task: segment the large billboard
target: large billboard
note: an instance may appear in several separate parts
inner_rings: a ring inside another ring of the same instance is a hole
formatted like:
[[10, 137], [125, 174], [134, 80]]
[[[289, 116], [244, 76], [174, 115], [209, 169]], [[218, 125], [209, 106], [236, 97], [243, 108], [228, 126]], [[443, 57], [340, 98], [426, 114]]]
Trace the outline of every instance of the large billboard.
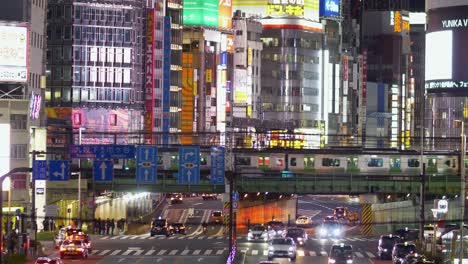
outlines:
[[186, 26], [197, 26], [218, 27], [219, 19], [218, 0], [190, 0], [184, 1], [183, 8], [183, 24]]
[[454, 92], [465, 97], [468, 93], [468, 73], [466, 66], [468, 59], [468, 53], [465, 51], [468, 46], [468, 6], [456, 6], [458, 7], [441, 8], [428, 11], [428, 24], [426, 38], [426, 48], [425, 87], [428, 93], [435, 93], [439, 92], [450, 93]]
[[299, 17], [318, 22], [319, 20], [319, 6], [320, 0], [233, 0], [232, 4], [234, 10], [240, 10], [246, 14], [246, 16], [256, 16], [262, 18], [269, 17], [274, 18], [295, 17]]
[[26, 83], [28, 75], [28, 24], [4, 23], [0, 23], [0, 82], [17, 83]]
[[321, 0], [320, 3], [320, 16], [323, 17], [339, 17], [341, 8], [340, 5], [340, 0]]
[[219, 0], [219, 22], [218, 27], [224, 29], [231, 29], [232, 27], [232, 1], [230, 0]]

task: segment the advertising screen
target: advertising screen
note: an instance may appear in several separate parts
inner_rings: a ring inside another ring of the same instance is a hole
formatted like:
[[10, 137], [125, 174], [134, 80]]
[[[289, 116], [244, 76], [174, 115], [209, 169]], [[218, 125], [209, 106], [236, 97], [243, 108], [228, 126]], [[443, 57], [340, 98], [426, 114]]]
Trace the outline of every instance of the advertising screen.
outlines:
[[27, 67], [28, 61], [28, 26], [24, 24], [0, 23], [0, 82], [4, 82], [23, 83], [27, 82], [28, 71]]
[[455, 92], [460, 95], [464, 95], [468, 94], [468, 71], [466, 71], [466, 64], [468, 60], [468, 53], [465, 51], [468, 46], [468, 6], [456, 6], [458, 7], [441, 8], [428, 11], [428, 24], [426, 38], [426, 46], [425, 85], [427, 92], [432, 93], [442, 92], [447, 93]]
[[232, 27], [232, 1], [230, 0], [219, 0], [219, 28], [227, 29], [231, 29]]
[[232, 4], [233, 6], [233, 10], [240, 10], [246, 14], [246, 16], [258, 16], [262, 18], [267, 17], [277, 18], [286, 17], [299, 17], [318, 22], [319, 20], [319, 6], [320, 0], [233, 0]]
[[187, 26], [197, 26], [218, 27], [219, 19], [218, 4], [218, 0], [190, 0], [184, 1], [183, 8], [183, 24]]
[[340, 0], [323, 0], [321, 1], [320, 2], [320, 16], [323, 17], [339, 17], [340, 15]]

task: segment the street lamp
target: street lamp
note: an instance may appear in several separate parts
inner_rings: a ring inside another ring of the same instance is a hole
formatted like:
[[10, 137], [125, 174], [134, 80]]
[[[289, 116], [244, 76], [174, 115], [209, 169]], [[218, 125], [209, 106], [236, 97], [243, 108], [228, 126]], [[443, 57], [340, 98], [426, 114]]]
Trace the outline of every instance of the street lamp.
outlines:
[[2, 191], [4, 190], [8, 190], [8, 206], [7, 223], [7, 230], [6, 234], [7, 236], [10, 234], [11, 230], [11, 179], [9, 176], [5, 178], [2, 184]]
[[[78, 227], [81, 228], [82, 216], [81, 189], [81, 159], [78, 159]], [[87, 129], [83, 127], [79, 127], [79, 145], [82, 145], [82, 131], [86, 130]]]

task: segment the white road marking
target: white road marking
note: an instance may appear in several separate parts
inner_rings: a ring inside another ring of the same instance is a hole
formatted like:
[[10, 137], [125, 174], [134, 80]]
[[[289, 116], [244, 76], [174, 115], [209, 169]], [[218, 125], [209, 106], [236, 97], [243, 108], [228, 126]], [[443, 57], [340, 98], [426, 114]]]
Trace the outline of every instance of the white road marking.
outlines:
[[305, 255], [304, 251], [300, 250], [298, 252], [297, 250], [297, 255], [302, 257], [306, 256]]
[[143, 234], [145, 235], [141, 235], [140, 238], [141, 239], [145, 239], [151, 236], [149, 235], [151, 234]]
[[316, 252], [314, 251], [309, 251], [309, 255], [312, 256], [317, 256]]
[[170, 250], [169, 255], [173, 256], [174, 254], [175, 256], [178, 251], [179, 250], [175, 249], [171, 251]]
[[141, 255], [144, 251], [145, 250], [137, 250], [134, 255], [135, 256]]
[[204, 254], [205, 255], [210, 255], [211, 254], [213, 250], [209, 249], [205, 251]]
[[161, 250], [156, 254], [158, 255], [162, 255], [168, 250], [163, 250], [165, 249]]
[[199, 255], [201, 251], [202, 250], [195, 250], [192, 255]]
[[103, 236], [105, 237], [101, 237], [101, 239], [108, 239], [110, 237], [108, 236]]
[[252, 250], [251, 255], [255, 255], [253, 256], [258, 255], [258, 250]]
[[186, 249], [182, 251], [181, 254], [182, 255], [187, 255], [190, 250]]
[[222, 250], [218, 250], [216, 251], [216, 255], [220, 255], [225, 251], [221, 249]]
[[268, 254], [268, 250], [263, 250], [263, 256], [267, 256]]
[[122, 251], [120, 250], [114, 250], [110, 255], [114, 256], [120, 253]]
[[125, 255], [128, 255], [135, 250], [128, 250], [126, 251], [121, 255], [127, 256]]
[[328, 255], [327, 252], [322, 250], [321, 253], [320, 251], [321, 256], [327, 256]]
[[113, 237], [109, 238], [114, 240], [115, 239], [119, 239], [125, 236], [118, 235], [118, 236]]
[[128, 239], [132, 239], [132, 240], [140, 237], [138, 236], [132, 236]]
[[102, 256], [106, 254], [112, 250], [104, 250], [102, 251], [97, 255]]
[[364, 258], [364, 255], [363, 254], [359, 252], [355, 252], [355, 255], [359, 258]]
[[370, 252], [366, 252], [367, 255], [371, 258], [375, 258], [375, 255], [374, 254]]
[[147, 256], [152, 255], [156, 250], [151, 249], [152, 250], [150, 250], [144, 254]]
[[193, 205], [195, 206], [196, 205], [202, 205], [204, 203], [194, 203]]

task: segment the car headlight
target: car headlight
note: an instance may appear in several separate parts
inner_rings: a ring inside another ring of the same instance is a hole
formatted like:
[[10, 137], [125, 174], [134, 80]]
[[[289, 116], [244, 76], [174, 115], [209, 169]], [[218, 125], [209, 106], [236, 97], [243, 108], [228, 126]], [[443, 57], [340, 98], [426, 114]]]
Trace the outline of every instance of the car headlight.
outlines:
[[335, 229], [333, 232], [334, 235], [339, 235], [341, 232], [341, 230], [339, 229]]
[[326, 235], [327, 234], [327, 230], [323, 228], [321, 229], [320, 230], [320, 234], [322, 235]]
[[353, 262], [353, 260], [351, 259], [349, 259], [345, 262], [348, 264], [352, 264]]
[[336, 262], [335, 259], [329, 259], [329, 263], [332, 264], [334, 264]]
[[277, 234], [282, 234], [284, 232], [281, 230], [276, 231]]
[[253, 237], [253, 235], [250, 231], [248, 234], [248, 237]]
[[298, 241], [302, 241], [304, 239], [302, 237], [298, 237], [297, 239]]
[[388, 251], [385, 247], [383, 250], [383, 252], [387, 252]]
[[274, 250], [273, 246], [269, 246], [268, 249], [269, 251], [273, 251]]
[[288, 251], [292, 252], [293, 251], [295, 250], [294, 247], [289, 247]]

